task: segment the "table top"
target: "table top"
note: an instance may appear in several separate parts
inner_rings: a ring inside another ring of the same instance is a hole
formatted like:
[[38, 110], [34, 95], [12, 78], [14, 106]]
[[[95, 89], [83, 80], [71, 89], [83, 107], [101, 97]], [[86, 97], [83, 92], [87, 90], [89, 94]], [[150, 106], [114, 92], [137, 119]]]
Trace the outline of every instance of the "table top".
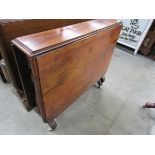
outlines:
[[99, 31], [111, 28], [112, 27], [118, 25], [118, 24], [117, 20], [111, 19], [98, 19], [96, 20], [92, 20], [64, 27], [50, 30], [37, 33], [20, 37], [17, 38], [12, 41], [14, 45], [15, 45], [28, 55], [33, 55], [33, 54], [38, 52], [41, 50], [46, 50], [50, 48], [50, 49], [57, 48], [59, 47], [78, 40], [85, 37], [88, 37], [93, 34]]

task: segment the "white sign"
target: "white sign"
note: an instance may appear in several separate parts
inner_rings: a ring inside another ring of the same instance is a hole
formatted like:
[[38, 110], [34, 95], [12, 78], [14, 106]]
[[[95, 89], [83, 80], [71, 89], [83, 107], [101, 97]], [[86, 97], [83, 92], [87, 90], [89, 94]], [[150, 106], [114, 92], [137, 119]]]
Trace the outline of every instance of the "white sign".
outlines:
[[153, 20], [147, 19], [122, 19], [124, 20], [119, 20], [122, 22], [123, 26], [122, 30], [121, 31], [118, 42], [122, 44], [132, 48], [135, 49], [134, 54], [136, 54], [141, 44], [151, 25]]

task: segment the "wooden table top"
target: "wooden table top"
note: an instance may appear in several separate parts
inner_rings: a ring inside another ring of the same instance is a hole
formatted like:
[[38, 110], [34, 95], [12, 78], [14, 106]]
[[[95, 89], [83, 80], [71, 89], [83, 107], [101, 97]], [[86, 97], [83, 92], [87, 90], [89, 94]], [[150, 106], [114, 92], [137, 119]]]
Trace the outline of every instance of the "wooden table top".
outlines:
[[93, 33], [97, 31], [105, 30], [117, 25], [118, 24], [117, 20], [111, 19], [100, 19], [96, 20], [92, 20], [64, 27], [50, 30], [37, 33], [20, 37], [17, 38], [12, 41], [12, 42], [24, 52], [28, 55], [33, 55], [33, 54], [38, 52], [41, 50], [48, 50], [45, 48], [49, 48], [50, 46], [50, 49], [56, 48], [60, 46], [62, 46], [71, 42], [78, 41], [76, 40], [80, 39], [84, 37], [87, 37]]

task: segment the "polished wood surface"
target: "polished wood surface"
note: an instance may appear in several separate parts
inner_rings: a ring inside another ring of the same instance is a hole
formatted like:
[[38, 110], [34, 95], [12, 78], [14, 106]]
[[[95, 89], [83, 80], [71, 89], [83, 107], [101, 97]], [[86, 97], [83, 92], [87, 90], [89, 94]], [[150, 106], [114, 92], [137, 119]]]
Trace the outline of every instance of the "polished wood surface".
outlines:
[[11, 47], [11, 40], [21, 36], [39, 32], [57, 28], [73, 24], [78, 23], [85, 21], [88, 21], [85, 19], [31, 19], [27, 20], [23, 19], [0, 19], [0, 56], [1, 58], [1, 53], [3, 57], [7, 66], [8, 71], [10, 75], [11, 80], [14, 86], [17, 90], [20, 90], [22, 86], [20, 80], [13, 53]]
[[[119, 34], [119, 28], [106, 31], [96, 35], [92, 36], [89, 38], [81, 40], [70, 45], [70, 44], [62, 48], [52, 51], [45, 55], [38, 58], [37, 59], [39, 74], [42, 93], [45, 110], [46, 118], [49, 120], [56, 117], [60, 113], [86, 90], [94, 84], [101, 76], [105, 74], [112, 54], [113, 49], [115, 46], [116, 41]], [[111, 37], [113, 33], [115, 37]]]
[[83, 36], [85, 37], [90, 35], [88, 34], [96, 31], [103, 30], [104, 30], [108, 27], [113, 26], [116, 24], [116, 20], [92, 20], [85, 22], [68, 26], [60, 28], [42, 32], [34, 34], [16, 38], [16, 42], [14, 42], [15, 45], [17, 41], [17, 47], [19, 42], [24, 46], [23, 50], [26, 48], [25, 52], [27, 52], [26, 54], [30, 55], [38, 51], [39, 50], [49, 47], [55, 47], [66, 42], [68, 43], [67, 41], [71, 40], [75, 41], [76, 38], [82, 38]]
[[[121, 29], [122, 25], [115, 20], [94, 20], [66, 27], [43, 32], [18, 38], [12, 41], [13, 45], [15, 46], [14, 51], [15, 55], [19, 55], [16, 53], [22, 53], [23, 59], [28, 60], [28, 64], [30, 62], [32, 77], [35, 89], [35, 96], [37, 104], [39, 108], [44, 121], [52, 124], [51, 122], [62, 112], [79, 97], [82, 93], [88, 89], [97, 81], [106, 74], [112, 55], [113, 51]], [[21, 70], [26, 76], [26, 72], [21, 69]], [[19, 69], [21, 64], [22, 63], [18, 63]], [[15, 57], [18, 59], [18, 56]], [[24, 85], [24, 79], [23, 82]]]

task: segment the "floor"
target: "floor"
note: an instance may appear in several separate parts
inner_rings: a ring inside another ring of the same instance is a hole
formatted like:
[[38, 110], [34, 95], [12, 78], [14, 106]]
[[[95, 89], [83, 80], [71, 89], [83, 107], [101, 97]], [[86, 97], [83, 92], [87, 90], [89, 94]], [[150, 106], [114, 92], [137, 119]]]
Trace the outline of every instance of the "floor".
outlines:
[[57, 118], [57, 122], [58, 126], [55, 131], [49, 131], [48, 125], [43, 123], [41, 118], [33, 109], [31, 112], [27, 112], [23, 107], [19, 100], [14, 93], [12, 88], [10, 84], [3, 84], [1, 80], [0, 83], [0, 134], [52, 134], [56, 135], [63, 134], [91, 134], [120, 135], [155, 134], [155, 109], [143, 109], [142, 106], [146, 101], [155, 102], [155, 62], [151, 60], [140, 55], [134, 56], [117, 48], [116, 48], [106, 76], [106, 80], [102, 89], [98, 89], [94, 86], [86, 92], [73, 104]]

